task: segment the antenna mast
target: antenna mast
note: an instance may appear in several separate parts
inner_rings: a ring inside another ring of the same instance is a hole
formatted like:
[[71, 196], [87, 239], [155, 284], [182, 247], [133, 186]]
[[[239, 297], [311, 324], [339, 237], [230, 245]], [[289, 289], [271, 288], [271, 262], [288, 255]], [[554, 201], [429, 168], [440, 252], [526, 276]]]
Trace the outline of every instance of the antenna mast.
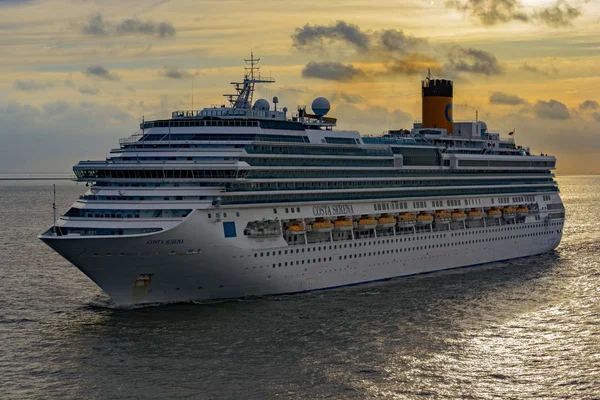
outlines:
[[252, 51], [250, 59], [245, 59], [247, 66], [243, 68], [246, 70], [243, 82], [231, 82], [234, 86], [237, 93], [235, 94], [226, 94], [223, 96], [227, 97], [233, 108], [244, 109], [250, 109], [252, 105], [253, 95], [255, 89], [254, 85], [257, 83], [271, 83], [275, 81], [270, 78], [268, 79], [261, 79], [259, 69], [261, 69], [257, 65], [261, 58], [254, 58]]

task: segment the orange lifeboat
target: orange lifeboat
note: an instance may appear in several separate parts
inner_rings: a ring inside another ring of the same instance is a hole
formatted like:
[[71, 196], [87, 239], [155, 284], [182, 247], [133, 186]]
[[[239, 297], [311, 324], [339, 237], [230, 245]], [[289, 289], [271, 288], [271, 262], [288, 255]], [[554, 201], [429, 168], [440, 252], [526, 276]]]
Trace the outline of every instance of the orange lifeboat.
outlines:
[[417, 224], [420, 225], [424, 226], [425, 225], [431, 225], [433, 221], [433, 216], [429, 213], [423, 212], [418, 215], [417, 216]]
[[502, 214], [502, 213], [499, 209], [495, 208], [493, 208], [487, 211], [487, 216], [491, 218], [497, 219], [501, 218]]
[[466, 220], [467, 219], [467, 215], [461, 210], [454, 210], [451, 215], [453, 221], [462, 222]]
[[468, 212], [467, 217], [470, 220], [480, 220], [483, 218], [483, 214], [482, 212], [478, 210], [473, 209]]
[[294, 235], [298, 235], [303, 234], [306, 232], [306, 228], [304, 223], [298, 222], [299, 223], [294, 223], [287, 226], [286, 231], [288, 233]]
[[377, 224], [377, 222], [374, 218], [370, 217], [363, 217], [358, 220], [357, 224], [356, 229], [360, 231], [369, 230], [376, 228]]
[[416, 216], [414, 213], [404, 212], [406, 213], [402, 213], [397, 216], [398, 226], [401, 227], [411, 227], [415, 225], [416, 223]]
[[447, 224], [451, 222], [451, 215], [449, 211], [445, 210], [437, 210], [439, 211], [435, 211], [435, 220], [436, 224]]
[[384, 215], [379, 218], [377, 222], [377, 227], [383, 229], [388, 229], [394, 227], [396, 223], [395, 219], [393, 217], [386, 215]]
[[511, 219], [515, 217], [516, 215], [516, 211], [514, 207], [508, 206], [509, 207], [504, 207], [503, 212], [503, 217], [506, 219]]
[[353, 228], [353, 222], [352, 220], [348, 218], [343, 218], [345, 219], [339, 219], [334, 222], [334, 231], [345, 231], [352, 230]]
[[332, 231], [333, 229], [333, 224], [328, 220], [319, 220], [317, 221], [312, 223], [312, 231], [318, 233], [328, 233]]

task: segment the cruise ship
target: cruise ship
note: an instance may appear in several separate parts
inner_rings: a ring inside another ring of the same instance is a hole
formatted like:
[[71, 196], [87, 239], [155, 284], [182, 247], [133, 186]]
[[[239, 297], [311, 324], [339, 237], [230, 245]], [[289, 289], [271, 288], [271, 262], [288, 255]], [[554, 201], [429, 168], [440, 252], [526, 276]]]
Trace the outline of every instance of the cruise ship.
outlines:
[[227, 95], [228, 105], [173, 112], [171, 118], [142, 122], [139, 131], [124, 140], [103, 161], [82, 161], [73, 167], [77, 182], [85, 182], [89, 189], [39, 238], [85, 274], [120, 306], [294, 293], [331, 288], [541, 254], [555, 249], [561, 240], [565, 211], [553, 173], [556, 157], [532, 154], [528, 148], [489, 130], [483, 121], [457, 122], [452, 117], [453, 81], [428, 77], [422, 81], [422, 120], [409, 130], [394, 130], [378, 136], [362, 136], [356, 131], [335, 129], [337, 120], [329, 116], [330, 102], [322, 97], [315, 98], [310, 109], [299, 107], [293, 112], [278, 107], [278, 98], [253, 100], [255, 85], [274, 81], [260, 78], [256, 59], [252, 56], [247, 62], [243, 82], [233, 82], [235, 93]]

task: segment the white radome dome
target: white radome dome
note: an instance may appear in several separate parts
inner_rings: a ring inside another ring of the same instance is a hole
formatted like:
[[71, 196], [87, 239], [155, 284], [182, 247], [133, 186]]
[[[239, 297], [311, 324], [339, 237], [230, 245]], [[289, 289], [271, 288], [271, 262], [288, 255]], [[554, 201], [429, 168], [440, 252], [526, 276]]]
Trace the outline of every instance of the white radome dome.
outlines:
[[270, 107], [270, 106], [269, 102], [265, 99], [259, 99], [254, 103], [253, 107], [255, 110], [268, 111], [269, 111]]
[[326, 98], [322, 97], [318, 97], [313, 100], [311, 107], [315, 115], [322, 116], [326, 115], [330, 110], [331, 106], [330, 107], [330, 103]]

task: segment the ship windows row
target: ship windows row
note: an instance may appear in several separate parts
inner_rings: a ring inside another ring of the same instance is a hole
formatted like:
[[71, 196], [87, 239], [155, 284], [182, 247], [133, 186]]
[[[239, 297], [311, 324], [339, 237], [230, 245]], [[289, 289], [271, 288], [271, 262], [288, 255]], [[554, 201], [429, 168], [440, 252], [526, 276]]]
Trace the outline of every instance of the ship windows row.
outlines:
[[[548, 231], [540, 232], [491, 238], [479, 239], [463, 241], [416, 246], [404, 248], [397, 248], [361, 253], [338, 255], [338, 260], [354, 259], [359, 258], [377, 256], [397, 253], [419, 251], [440, 248], [444, 248], [483, 243], [524, 238], [529, 237], [545, 236], [563, 232], [560, 230]], [[306, 260], [306, 264], [311, 264], [311, 259], [304, 260], [300, 260], [278, 263], [278, 267], [296, 265], [304, 265]], [[324, 257], [320, 258], [312, 258], [312, 264], [329, 261], [332, 261], [332, 257]], [[271, 267], [275, 268], [277, 266], [274, 262]]]
[[295, 157], [293, 158], [266, 158], [244, 157], [240, 157], [239, 160], [244, 161], [253, 166], [332, 166], [355, 167], [393, 167], [394, 163], [392, 159], [383, 159], [379, 160], [375, 159], [361, 159], [357, 160], [347, 159], [338, 159], [334, 158], [328, 159], [308, 158], [304, 159]]
[[219, 169], [213, 170], [209, 169], [185, 170], [160, 169], [156, 170], [145, 169], [143, 170], [133, 170], [127, 169], [123, 170], [111, 169], [86, 170], [74, 168], [74, 172], [77, 178], [86, 179], [179, 179], [227, 179], [246, 178], [248, 171], [242, 170], [231, 170]]
[[[444, 186], [478, 186], [501, 185], [513, 185], [518, 184], [522, 185], [533, 184], [553, 184], [551, 178], [530, 179], [508, 179], [504, 180], [500, 179], [481, 180], [475, 181], [467, 179], [439, 180], [412, 180], [408, 181], [398, 180], [387, 180], [333, 181], [301, 182], [262, 182], [240, 183], [231, 183], [226, 186], [228, 191], [289, 190], [308, 190], [331, 189], [372, 188], [401, 187]], [[458, 206], [462, 204], [448, 204], [448, 206]]]
[[[367, 192], [353, 192], [331, 193], [327, 190], [320, 193], [266, 194], [257, 194], [234, 196], [222, 195], [222, 204], [252, 204], [289, 202], [312, 201], [327, 201], [369, 199], [381, 199], [399, 197], [423, 197], [423, 191], [417, 190], [402, 190], [400, 189], [396, 191], [382, 192], [371, 191]], [[435, 192], [436, 196], [453, 196], [492, 195], [496, 193], [504, 193], [508, 191], [517, 192], [546, 192], [559, 190], [554, 186], [549, 186], [545, 187], [501, 188], [485, 188], [459, 189], [440, 189]]]
[[68, 217], [89, 218], [109, 218], [113, 219], [148, 218], [185, 218], [193, 210], [189, 209], [180, 210], [176, 209], [139, 210], [127, 209], [120, 210], [100, 209], [90, 209], [70, 208], [64, 215]]

